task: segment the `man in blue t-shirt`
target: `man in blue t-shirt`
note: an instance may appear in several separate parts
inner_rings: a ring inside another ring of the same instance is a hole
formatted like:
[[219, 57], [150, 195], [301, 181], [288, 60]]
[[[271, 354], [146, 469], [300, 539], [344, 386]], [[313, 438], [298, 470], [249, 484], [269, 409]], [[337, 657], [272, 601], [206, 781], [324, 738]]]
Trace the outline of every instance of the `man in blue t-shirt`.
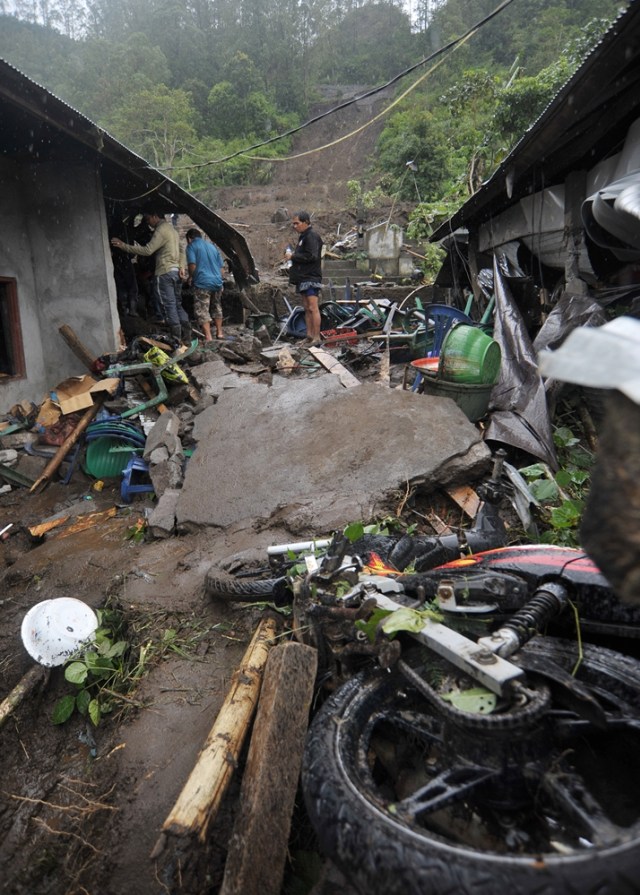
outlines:
[[213, 317], [218, 340], [223, 338], [222, 324], [223, 320], [221, 301], [223, 282], [221, 271], [224, 261], [218, 248], [212, 243], [204, 240], [200, 231], [194, 227], [186, 232], [187, 247], [186, 254], [190, 283], [194, 290], [194, 315], [207, 341], [212, 341], [210, 322]]

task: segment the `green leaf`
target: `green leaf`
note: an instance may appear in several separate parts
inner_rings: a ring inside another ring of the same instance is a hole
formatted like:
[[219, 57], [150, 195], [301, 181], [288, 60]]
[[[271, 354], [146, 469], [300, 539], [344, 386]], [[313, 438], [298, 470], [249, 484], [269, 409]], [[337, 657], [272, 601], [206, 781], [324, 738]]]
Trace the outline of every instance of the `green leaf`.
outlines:
[[534, 498], [540, 502], [550, 501], [557, 499], [559, 492], [558, 486], [555, 481], [549, 479], [545, 479], [532, 482], [529, 487]]
[[406, 631], [412, 633], [417, 633], [424, 627], [427, 620], [433, 618], [433, 613], [426, 611], [420, 611], [404, 607], [403, 608], [393, 611], [381, 625], [382, 630], [387, 634], [393, 634], [399, 631]]
[[442, 695], [443, 700], [447, 701], [459, 710], [474, 714], [489, 714], [494, 711], [497, 701], [497, 696], [487, 689], [480, 687], [463, 690], [454, 690]]
[[128, 641], [118, 641], [111, 646], [105, 657], [112, 658], [122, 656], [128, 647]]
[[386, 609], [377, 608], [373, 612], [368, 620], [356, 620], [355, 625], [357, 629], [363, 631], [367, 636], [371, 643], [375, 642], [378, 625], [380, 621], [391, 614], [391, 611]]
[[98, 726], [101, 716], [100, 705], [97, 699], [92, 699], [89, 703], [88, 707], [88, 711], [90, 719], [94, 725], [94, 726]]
[[64, 673], [65, 679], [71, 683], [78, 684], [82, 684], [85, 682], [88, 675], [88, 670], [87, 665], [83, 662], [76, 661], [67, 666]]
[[344, 533], [348, 540], [352, 543], [363, 537], [365, 531], [363, 523], [353, 523], [344, 528]]
[[85, 689], [83, 689], [76, 695], [75, 699], [76, 707], [81, 715], [85, 716], [87, 714], [88, 708], [91, 698], [89, 691]]
[[559, 447], [570, 447], [579, 443], [579, 439], [575, 437], [572, 431], [567, 427], [559, 427], [554, 430], [553, 436], [555, 444]]
[[582, 502], [570, 500], [565, 502], [559, 507], [553, 508], [551, 512], [551, 523], [555, 529], [563, 529], [575, 527], [579, 524], [582, 511]]
[[66, 695], [56, 702], [53, 709], [52, 718], [52, 722], [55, 724], [61, 724], [67, 721], [73, 712], [76, 704], [75, 696], [71, 695]]
[[527, 479], [543, 478], [545, 475], [545, 468], [543, 464], [533, 464], [519, 469], [520, 474]]

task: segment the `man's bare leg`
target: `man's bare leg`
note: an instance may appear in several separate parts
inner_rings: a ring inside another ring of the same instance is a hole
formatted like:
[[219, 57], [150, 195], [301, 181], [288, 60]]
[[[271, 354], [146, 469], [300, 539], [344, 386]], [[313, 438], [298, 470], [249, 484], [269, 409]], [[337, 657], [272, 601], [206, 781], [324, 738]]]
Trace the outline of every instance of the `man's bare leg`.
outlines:
[[307, 332], [307, 338], [311, 341], [320, 341], [320, 336], [321, 318], [318, 303], [318, 296], [312, 295], [303, 295], [302, 298], [305, 315], [305, 321]]

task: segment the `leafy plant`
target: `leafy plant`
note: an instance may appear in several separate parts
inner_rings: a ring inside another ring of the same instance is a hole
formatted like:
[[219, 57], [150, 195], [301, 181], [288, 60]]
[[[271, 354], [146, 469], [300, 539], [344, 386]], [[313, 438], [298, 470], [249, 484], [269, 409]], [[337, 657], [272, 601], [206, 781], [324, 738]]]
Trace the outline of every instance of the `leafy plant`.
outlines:
[[581, 444], [570, 428], [564, 426], [554, 429], [554, 440], [561, 466], [555, 476], [546, 464], [538, 463], [519, 469], [520, 473], [527, 481], [531, 494], [540, 504], [539, 510], [542, 523], [546, 528], [541, 537], [541, 542], [567, 546], [579, 546], [579, 528], [586, 495], [590, 482], [590, 469], [593, 463], [593, 456]]
[[119, 688], [126, 673], [124, 657], [129, 647], [128, 641], [118, 639], [114, 613], [108, 610], [97, 610], [99, 626], [95, 633], [92, 643], [68, 662], [64, 672], [65, 680], [77, 687], [76, 692], [63, 696], [54, 707], [52, 719], [54, 724], [61, 724], [68, 720], [76, 709], [82, 716], [88, 716], [94, 725], [98, 725], [102, 716], [113, 709], [113, 691]]
[[127, 529], [125, 535], [125, 539], [130, 540], [134, 543], [140, 543], [144, 541], [147, 524], [143, 518], [138, 518], [135, 524]]

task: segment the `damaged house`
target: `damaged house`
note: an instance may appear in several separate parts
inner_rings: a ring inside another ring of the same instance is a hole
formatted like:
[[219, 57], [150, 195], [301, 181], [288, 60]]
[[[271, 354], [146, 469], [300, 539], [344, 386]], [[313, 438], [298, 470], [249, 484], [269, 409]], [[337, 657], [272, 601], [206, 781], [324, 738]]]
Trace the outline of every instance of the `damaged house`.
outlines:
[[430, 237], [449, 250], [436, 284], [450, 289], [456, 298], [471, 289], [480, 304], [495, 300], [495, 336], [501, 343], [504, 365], [492, 396], [492, 415], [485, 437], [523, 449], [554, 465], [554, 453], [546, 407], [550, 382], [543, 384], [536, 365], [540, 350], [557, 347], [571, 330], [584, 324], [601, 325], [607, 320], [607, 308], [637, 316], [640, 305], [640, 5], [633, 1], [484, 185]]
[[3, 194], [0, 251], [0, 388], [5, 409], [20, 401], [40, 401], [52, 384], [86, 371], [58, 332], [61, 326], [70, 325], [82, 343], [99, 353], [116, 350], [119, 324], [108, 230], [109, 216], [135, 214], [157, 206], [168, 214], [185, 214], [223, 250], [239, 290], [258, 277], [245, 238], [210, 209], [88, 119], [7, 63], [0, 59], [0, 176]]
[[[477, 293], [482, 289], [477, 280], [481, 270], [493, 267], [493, 258], [497, 256], [522, 311], [535, 325], [541, 302], [554, 305], [563, 293], [590, 295], [609, 302], [640, 287], [640, 17], [640, 4], [633, 1], [486, 183], [459, 210], [433, 234], [432, 241], [456, 242], [456, 250], [440, 275], [439, 284], [462, 288], [467, 285]], [[454, 264], [462, 245], [468, 264]]]

